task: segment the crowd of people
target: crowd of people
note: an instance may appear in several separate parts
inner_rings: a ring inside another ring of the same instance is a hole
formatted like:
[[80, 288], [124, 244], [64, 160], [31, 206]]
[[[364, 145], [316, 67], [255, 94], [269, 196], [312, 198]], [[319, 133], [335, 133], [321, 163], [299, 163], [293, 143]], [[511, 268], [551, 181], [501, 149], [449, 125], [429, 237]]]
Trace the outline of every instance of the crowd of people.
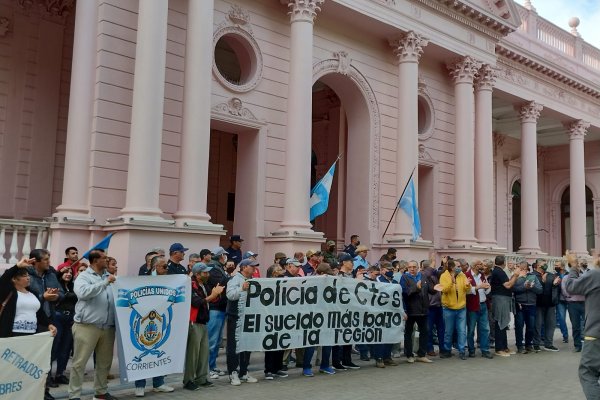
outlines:
[[[554, 344], [554, 331], [558, 325], [564, 343], [572, 343], [574, 352], [583, 352], [580, 369], [580, 379], [586, 396], [600, 394], [598, 362], [600, 330], [599, 302], [600, 282], [600, 264], [588, 269], [587, 260], [570, 255], [550, 266], [541, 258], [530, 264], [524, 259], [506, 264], [504, 256], [470, 262], [445, 256], [437, 266], [433, 260], [398, 260], [396, 249], [391, 248], [374, 264], [367, 262], [369, 248], [361, 244], [358, 235], [353, 235], [349, 244], [339, 253], [335, 241], [327, 241], [325, 251], [312, 249], [289, 256], [278, 251], [266, 271], [266, 278], [279, 279], [318, 275], [335, 275], [351, 279], [376, 281], [400, 286], [402, 293], [405, 321], [404, 338], [397, 343], [324, 346], [289, 350], [268, 351], [264, 353], [264, 379], [286, 378], [292, 365], [302, 369], [302, 376], [313, 377], [315, 372], [328, 375], [360, 368], [353, 360], [353, 355], [363, 361], [373, 360], [377, 368], [397, 366], [401, 348], [408, 363], [432, 363], [435, 357], [449, 358], [456, 354], [460, 360], [476, 357], [478, 348], [481, 356], [488, 359], [546, 351], [560, 351]], [[23, 336], [49, 330], [54, 336], [51, 358], [57, 365], [47, 379], [46, 400], [54, 399], [47, 388], [67, 384], [70, 399], [80, 399], [85, 365], [94, 356], [94, 399], [116, 399], [108, 391], [109, 371], [112, 363], [115, 334], [115, 312], [111, 285], [117, 278], [117, 261], [101, 250], [90, 251], [85, 262], [75, 247], [65, 249], [65, 262], [54, 268], [50, 266], [50, 253], [44, 249], [35, 249], [0, 277], [0, 337]], [[251, 251], [242, 252], [243, 238], [233, 234], [228, 248], [205, 249], [188, 255], [187, 265], [183, 265], [188, 248], [179, 243], [172, 244], [167, 252], [160, 248], [149, 250], [138, 275], [186, 274], [192, 278], [192, 293], [183, 381], [183, 388], [193, 391], [212, 386], [215, 379], [227, 379], [234, 386], [258, 381], [249, 374], [250, 352], [237, 352], [235, 340], [226, 340], [226, 371], [217, 368], [217, 360], [225, 329], [227, 339], [235, 337], [239, 297], [249, 287], [248, 279], [261, 277], [259, 255]], [[174, 388], [166, 384], [164, 375], [152, 378], [152, 390], [156, 392], [173, 392]], [[146, 380], [135, 381], [135, 396], [142, 397], [145, 393]], [[513, 320], [515, 349], [509, 346], [507, 330]], [[570, 336], [564, 319], [568, 314], [572, 328]], [[68, 379], [66, 375], [68, 361], [72, 357]]]

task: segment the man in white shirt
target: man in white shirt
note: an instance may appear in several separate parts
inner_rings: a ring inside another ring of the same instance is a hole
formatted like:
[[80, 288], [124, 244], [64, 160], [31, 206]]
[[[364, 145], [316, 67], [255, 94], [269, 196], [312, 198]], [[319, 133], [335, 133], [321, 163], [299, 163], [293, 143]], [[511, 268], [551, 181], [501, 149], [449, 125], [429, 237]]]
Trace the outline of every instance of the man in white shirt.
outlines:
[[465, 274], [471, 284], [471, 288], [469, 293], [467, 293], [467, 341], [469, 353], [469, 357], [475, 357], [475, 341], [474, 336], [476, 327], [482, 356], [489, 359], [493, 358], [489, 348], [489, 336], [490, 330], [486, 300], [491, 290], [490, 285], [482, 271], [484, 266], [482, 261], [476, 260]]

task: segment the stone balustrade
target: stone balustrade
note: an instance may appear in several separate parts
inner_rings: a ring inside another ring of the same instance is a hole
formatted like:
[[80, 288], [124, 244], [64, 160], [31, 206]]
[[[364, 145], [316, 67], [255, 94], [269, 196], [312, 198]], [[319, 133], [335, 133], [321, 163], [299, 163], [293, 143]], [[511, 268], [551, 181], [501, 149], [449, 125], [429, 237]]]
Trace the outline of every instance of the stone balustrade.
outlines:
[[4, 219], [0, 219], [0, 267], [4, 264], [12, 265], [16, 263], [21, 256], [28, 255], [31, 250], [35, 248], [49, 248], [51, 241], [51, 234], [49, 228], [50, 222]]

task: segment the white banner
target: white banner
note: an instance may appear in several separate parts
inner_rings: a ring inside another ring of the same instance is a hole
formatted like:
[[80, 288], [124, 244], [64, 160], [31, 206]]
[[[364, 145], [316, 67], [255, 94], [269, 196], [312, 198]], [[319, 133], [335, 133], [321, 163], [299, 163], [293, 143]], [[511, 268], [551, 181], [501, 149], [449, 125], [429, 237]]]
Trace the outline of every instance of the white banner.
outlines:
[[354, 344], [398, 343], [401, 339], [403, 318], [401, 286], [397, 284], [390, 284], [329, 276], [316, 276], [306, 278], [254, 279], [249, 281], [249, 289], [242, 294], [239, 303], [239, 319], [236, 334], [239, 351], [260, 351], [319, 346]]
[[48, 332], [39, 334], [0, 339], [0, 385], [0, 400], [40, 399], [44, 397], [45, 384], [50, 367], [50, 360], [53, 337]]
[[190, 312], [191, 279], [185, 275], [119, 277], [112, 286], [115, 300], [118, 344], [121, 380], [125, 382], [183, 372]]

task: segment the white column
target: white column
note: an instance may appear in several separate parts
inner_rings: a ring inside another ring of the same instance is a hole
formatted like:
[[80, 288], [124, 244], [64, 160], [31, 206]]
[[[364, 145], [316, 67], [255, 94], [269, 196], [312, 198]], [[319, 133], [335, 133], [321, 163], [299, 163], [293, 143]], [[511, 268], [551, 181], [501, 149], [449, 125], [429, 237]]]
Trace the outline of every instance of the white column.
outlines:
[[524, 105], [518, 109], [521, 119], [521, 232], [521, 244], [519, 252], [524, 253], [540, 253], [539, 239], [538, 200], [538, 181], [537, 158], [537, 122], [543, 107], [534, 101]]
[[471, 57], [467, 56], [447, 65], [454, 83], [455, 101], [455, 172], [454, 177], [455, 209], [454, 213], [455, 217], [454, 224], [455, 232], [453, 240], [453, 246], [470, 246], [475, 244], [474, 227], [474, 123], [474, 102], [473, 81], [475, 75], [481, 64]]
[[196, 225], [209, 225], [210, 217], [207, 213], [207, 198], [210, 138], [210, 113], [213, 52], [213, 24], [214, 0], [204, 0], [200, 1], [188, 0], [187, 27], [185, 59], [185, 71], [183, 107], [183, 123], [181, 153], [180, 175], [178, 197], [178, 210], [174, 215], [177, 226], [182, 226], [187, 223], [192, 223]]
[[586, 218], [585, 172], [584, 142], [584, 138], [591, 123], [580, 120], [567, 125], [569, 138], [570, 160], [570, 233], [571, 240], [570, 250], [579, 255], [587, 255]]
[[286, 174], [284, 204], [284, 215], [280, 230], [289, 234], [300, 233], [312, 233], [309, 217], [309, 208], [311, 153], [312, 109], [312, 96], [313, 32], [314, 19], [324, 0], [290, 0], [288, 3], [291, 19], [290, 58], [290, 66], [288, 90], [288, 102], [286, 148]]
[[[394, 48], [394, 52], [398, 59], [398, 110], [397, 147], [396, 179], [397, 195], [399, 199], [414, 168], [413, 180], [415, 185], [415, 190], [418, 194], [418, 79], [418, 63], [424, 47], [429, 43], [419, 35], [411, 31], [404, 34], [397, 39], [390, 41], [390, 45]], [[394, 237], [408, 241], [412, 238], [412, 227], [411, 220], [405, 212], [399, 210], [396, 214]]]
[[96, 0], [78, 2], [76, 9], [72, 64], [67, 132], [63, 179], [63, 187], [61, 205], [57, 207], [57, 215], [85, 215], [89, 214], [88, 192], [89, 188], [89, 164], [95, 80], [97, 48], [98, 5]]
[[126, 204], [122, 212], [125, 218], [144, 216], [158, 218], [162, 212], [159, 207], [159, 195], [164, 95], [167, 32], [168, 0], [156, 0], [154, 1], [139, 1], [139, 7], [132, 110]]
[[475, 234], [480, 245], [488, 247], [496, 245], [496, 241], [494, 217], [494, 192], [493, 151], [492, 112], [492, 94], [496, 76], [496, 72], [491, 66], [486, 64], [481, 67], [475, 80], [475, 171]]

